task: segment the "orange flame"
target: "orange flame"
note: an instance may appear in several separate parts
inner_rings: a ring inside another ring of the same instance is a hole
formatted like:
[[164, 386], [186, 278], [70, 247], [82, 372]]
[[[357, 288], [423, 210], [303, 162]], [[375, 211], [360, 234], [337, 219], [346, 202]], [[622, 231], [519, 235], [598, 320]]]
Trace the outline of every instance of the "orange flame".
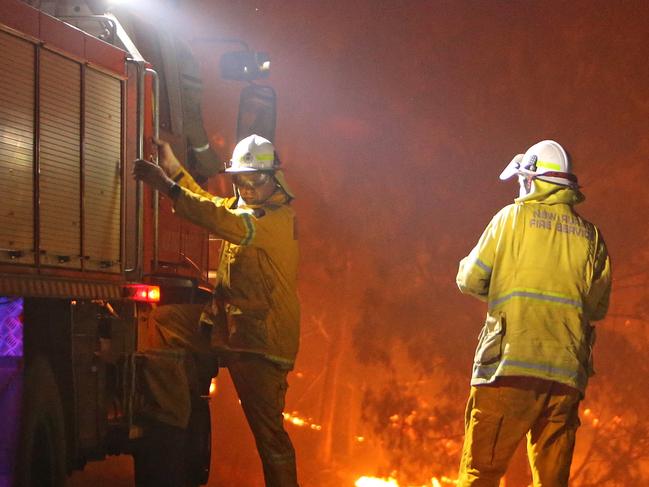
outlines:
[[[396, 478], [391, 476], [387, 478], [382, 478], [367, 476], [362, 476], [355, 481], [355, 487], [401, 487]], [[457, 484], [457, 481], [444, 476], [439, 479], [434, 477], [429, 481], [431, 482], [421, 486], [406, 486], [409, 487], [442, 487], [442, 484]]]
[[295, 412], [289, 413], [285, 413], [287, 412], [282, 413], [285, 421], [289, 422], [296, 426], [302, 427], [306, 427], [316, 431], [322, 430], [322, 426], [312, 422], [311, 418], [307, 419], [300, 417], [298, 413], [294, 411]]
[[388, 479], [373, 477], [363, 476], [355, 481], [355, 487], [399, 487], [397, 480], [391, 477], [387, 478]]
[[209, 388], [209, 396], [213, 396], [216, 394], [217, 388], [217, 380], [214, 376], [214, 378], [212, 378]]

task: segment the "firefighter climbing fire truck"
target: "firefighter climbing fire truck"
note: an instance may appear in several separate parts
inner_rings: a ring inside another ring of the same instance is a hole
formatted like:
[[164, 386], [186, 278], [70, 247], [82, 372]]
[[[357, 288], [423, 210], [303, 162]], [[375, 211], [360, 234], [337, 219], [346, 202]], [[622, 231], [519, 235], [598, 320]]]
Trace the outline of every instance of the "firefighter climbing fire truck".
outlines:
[[[158, 302], [197, 302], [209, 293], [209, 236], [203, 231], [174, 217], [169, 203], [131, 178], [131, 163], [137, 158], [156, 159], [151, 138], [161, 134], [173, 142], [176, 153], [189, 155], [197, 176], [205, 178], [219, 171], [200, 120], [200, 80], [189, 53], [173, 38], [158, 43], [158, 58], [176, 52], [175, 62], [153, 62], [143, 55], [116, 16], [91, 13], [57, 18], [17, 0], [2, 0], [0, 8], [0, 190], [4, 201], [0, 214], [0, 415], [0, 485], [62, 485], [71, 471], [110, 454], [130, 453], [141, 432], [137, 420], [143, 379], [140, 371], [148, 357], [140, 352], [146, 345], [147, 312]], [[242, 92], [237, 139], [249, 134], [245, 119], [266, 119], [274, 132], [274, 92], [266, 86], [249, 84]], [[209, 410], [204, 404], [190, 427], [197, 446], [188, 473], [188, 485], [204, 484], [208, 477], [210, 437]], [[250, 81], [265, 74], [267, 59], [246, 49], [223, 57], [224, 79]]]

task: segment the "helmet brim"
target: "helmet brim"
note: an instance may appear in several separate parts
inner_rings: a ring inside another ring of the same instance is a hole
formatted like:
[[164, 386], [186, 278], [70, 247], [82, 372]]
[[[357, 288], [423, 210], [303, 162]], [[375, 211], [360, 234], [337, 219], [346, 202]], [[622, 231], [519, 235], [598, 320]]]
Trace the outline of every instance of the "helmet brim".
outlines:
[[510, 162], [505, 168], [502, 172], [499, 177], [500, 180], [507, 180], [519, 173], [519, 168], [525, 154], [517, 154]]

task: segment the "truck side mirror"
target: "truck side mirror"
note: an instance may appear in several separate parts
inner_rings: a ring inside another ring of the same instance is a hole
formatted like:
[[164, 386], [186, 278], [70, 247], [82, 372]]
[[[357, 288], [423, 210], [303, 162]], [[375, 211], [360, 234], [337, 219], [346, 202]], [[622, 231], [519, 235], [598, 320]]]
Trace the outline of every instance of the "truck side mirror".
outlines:
[[221, 75], [224, 79], [240, 81], [252, 81], [267, 78], [270, 72], [270, 59], [268, 53], [245, 50], [241, 51], [227, 52], [222, 55], [220, 59], [220, 67]]
[[237, 125], [237, 142], [254, 133], [274, 142], [276, 122], [276, 93], [271, 86], [251, 84], [242, 90], [240, 97], [239, 111]]

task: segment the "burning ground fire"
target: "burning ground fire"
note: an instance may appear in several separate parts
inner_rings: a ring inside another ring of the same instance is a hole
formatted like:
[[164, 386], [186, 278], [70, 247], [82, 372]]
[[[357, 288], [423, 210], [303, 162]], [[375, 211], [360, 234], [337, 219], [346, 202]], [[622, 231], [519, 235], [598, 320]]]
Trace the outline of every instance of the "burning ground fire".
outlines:
[[[385, 478], [370, 476], [362, 476], [357, 479], [354, 484], [355, 487], [443, 487], [451, 485], [457, 485], [457, 480], [449, 478], [445, 476], [432, 478], [426, 484], [412, 485], [400, 484], [397, 478], [397, 473], [393, 472], [389, 477]], [[300, 415], [297, 411], [283, 413], [284, 421], [298, 427], [318, 431], [322, 431], [322, 425], [314, 423], [311, 417], [306, 418]], [[366, 440], [364, 436], [357, 435], [353, 437], [357, 443], [362, 443]], [[394, 415], [389, 418], [393, 424], [398, 421], [400, 415]]]
[[[435, 477], [431, 478], [430, 482], [423, 485], [401, 485], [395, 477], [391, 476], [387, 478], [382, 478], [370, 476], [362, 476], [355, 481], [354, 486], [357, 487], [443, 487], [449, 485], [457, 485], [458, 481], [444, 476], [439, 479]], [[583, 410], [583, 422], [590, 425], [594, 428], [600, 427], [600, 420], [594, 412], [589, 407]], [[616, 425], [622, 422], [621, 416], [615, 416], [611, 422]], [[356, 437], [357, 441], [362, 441], [363, 437]], [[504, 486], [504, 478], [499, 485]]]
[[289, 413], [285, 413], [287, 412], [282, 413], [285, 421], [289, 422], [294, 425], [300, 427], [304, 427], [309, 428], [313, 430], [320, 431], [322, 430], [322, 426], [312, 422], [311, 418], [307, 419], [300, 417], [298, 413], [294, 411], [295, 412]]
[[457, 481], [446, 477], [441, 477], [441, 479], [433, 478], [431, 479], [430, 483], [419, 486], [401, 486], [396, 479], [392, 477], [386, 478], [382, 478], [363, 476], [356, 480], [355, 487], [441, 487], [444, 485], [453, 485], [457, 484]]
[[[429, 484], [417, 486], [401, 486], [395, 477], [382, 478], [367, 476], [362, 476], [355, 481], [355, 487], [443, 487], [443, 485], [455, 485], [458, 481], [446, 477], [436, 478], [432, 478]], [[295, 411], [291, 413], [284, 412], [283, 415], [285, 421], [299, 427], [303, 427], [318, 431], [322, 431], [322, 426], [312, 422], [311, 418], [303, 418]], [[360, 442], [364, 441], [364, 437], [356, 436], [356, 441]]]

